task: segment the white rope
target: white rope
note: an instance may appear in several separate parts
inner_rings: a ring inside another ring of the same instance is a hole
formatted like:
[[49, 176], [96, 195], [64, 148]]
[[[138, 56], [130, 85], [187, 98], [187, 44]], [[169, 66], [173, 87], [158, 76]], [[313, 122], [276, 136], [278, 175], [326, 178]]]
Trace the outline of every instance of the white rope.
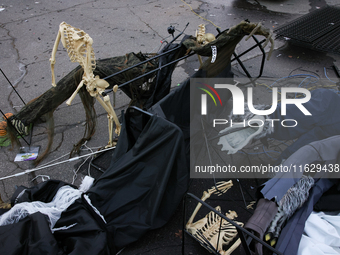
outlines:
[[79, 166], [76, 170], [73, 170], [74, 174], [72, 180], [72, 184], [74, 184], [74, 183], [77, 178], [77, 174], [80, 169], [86, 162], [91, 156], [88, 156]]
[[84, 155], [76, 157], [56, 163], [44, 166], [31, 169], [26, 170], [22, 172], [4, 177], [0, 178], [0, 180], [3, 180], [8, 179], [14, 177], [20, 176], [25, 174], [37, 171], [43, 169], [53, 166], [68, 162], [71, 162], [77, 160], [81, 158], [86, 157], [99, 153], [103, 152], [116, 148], [115, 146], [113, 147], [112, 147], [98, 151]]
[[[81, 167], [86, 163], [89, 158], [91, 158], [91, 160], [94, 158], [92, 154], [91, 156], [87, 157], [79, 166], [76, 170], [73, 169], [74, 174], [72, 178], [72, 183], [73, 185], [76, 179], [77, 179], [77, 175]], [[85, 141], [82, 146], [83, 147], [87, 148], [85, 149], [80, 148], [82, 149], [80, 150], [88, 150], [92, 153], [93, 153], [93, 149], [96, 149], [96, 147], [92, 148], [91, 148], [86, 145], [87, 143], [87, 141]], [[90, 176], [91, 178], [90, 172], [91, 164], [89, 164], [88, 167], [88, 176]], [[102, 147], [97, 147], [99, 148], [100, 148]]]

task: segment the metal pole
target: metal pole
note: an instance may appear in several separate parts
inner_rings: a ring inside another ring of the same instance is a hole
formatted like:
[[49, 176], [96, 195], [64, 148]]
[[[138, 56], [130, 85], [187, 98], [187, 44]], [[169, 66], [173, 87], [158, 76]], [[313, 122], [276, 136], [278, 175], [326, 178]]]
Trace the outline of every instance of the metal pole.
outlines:
[[0, 67], [0, 70], [3, 75], [11, 86], [15, 92], [24, 104], [25, 106], [26, 104], [19, 94], [15, 88], [4, 73]]

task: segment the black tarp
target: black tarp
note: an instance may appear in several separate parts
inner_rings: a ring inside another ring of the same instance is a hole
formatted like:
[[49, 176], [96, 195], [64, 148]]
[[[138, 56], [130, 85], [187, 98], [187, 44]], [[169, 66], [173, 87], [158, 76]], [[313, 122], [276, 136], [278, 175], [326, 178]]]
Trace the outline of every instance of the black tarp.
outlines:
[[188, 187], [189, 172], [185, 155], [183, 135], [181, 130], [174, 124], [156, 115], [150, 116], [133, 109], [128, 109], [122, 127], [126, 126], [122, 131], [117, 147], [109, 168], [95, 183], [88, 193], [93, 204], [100, 211], [107, 221], [107, 229], [112, 233], [114, 246], [119, 249], [138, 239], [149, 230], [161, 227], [168, 221], [177, 207]]

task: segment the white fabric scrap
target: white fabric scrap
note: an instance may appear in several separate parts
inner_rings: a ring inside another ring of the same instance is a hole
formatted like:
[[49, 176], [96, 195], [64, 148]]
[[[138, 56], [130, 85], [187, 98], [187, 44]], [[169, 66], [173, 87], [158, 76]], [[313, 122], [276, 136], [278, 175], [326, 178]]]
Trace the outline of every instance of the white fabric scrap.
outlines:
[[305, 224], [304, 233], [301, 238], [298, 251], [298, 255], [307, 255], [314, 254], [312, 255], [335, 254], [340, 254], [340, 214], [333, 215], [327, 214], [323, 212], [312, 212]]
[[107, 223], [104, 217], [99, 211], [97, 208], [92, 205], [90, 198], [86, 195], [84, 195], [84, 197], [88, 203], [93, 209], [96, 213], [97, 214], [101, 217], [104, 222]]
[[66, 230], [71, 228], [75, 226], [76, 225], [78, 224], [76, 223], [72, 224], [68, 226], [65, 226], [57, 228], [53, 228], [52, 231], [53, 234], [55, 231]]
[[50, 224], [50, 228], [52, 232], [54, 227], [56, 223], [59, 219], [62, 212], [66, 210], [76, 200], [81, 197], [81, 194], [87, 191], [92, 185], [94, 181], [93, 177], [86, 176], [83, 181], [78, 190], [66, 185], [60, 188], [51, 202], [47, 203], [42, 202], [38, 201], [28, 202], [19, 203], [15, 205], [7, 212], [0, 216], [0, 226], [8, 225], [15, 223], [31, 214], [38, 212], [48, 216]]

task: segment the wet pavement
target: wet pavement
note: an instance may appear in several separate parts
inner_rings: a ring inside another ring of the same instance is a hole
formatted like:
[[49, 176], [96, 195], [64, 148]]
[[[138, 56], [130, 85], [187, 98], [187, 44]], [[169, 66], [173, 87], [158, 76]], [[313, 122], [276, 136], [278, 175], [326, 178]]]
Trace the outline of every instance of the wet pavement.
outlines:
[[[205, 23], [207, 32], [216, 34], [216, 26], [223, 30], [237, 24], [245, 19], [255, 22], [261, 22], [266, 27], [273, 29], [302, 15], [326, 5], [336, 5], [338, 1], [311, 0], [263, 1], [244, 0], [226, 1], [158, 1], [138, 0], [98, 1], [85, 0], [65, 1], [13, 1], [5, 0], [0, 3], [0, 67], [21, 97], [16, 94], [5, 78], [0, 73], [1, 99], [0, 109], [4, 112], [18, 112], [23, 105], [22, 100], [26, 103], [40, 95], [51, 87], [51, 74], [49, 60], [58, 30], [59, 24], [64, 21], [87, 32], [93, 39], [93, 47], [97, 59], [118, 56], [131, 52], [140, 52], [147, 53], [156, 52], [161, 46], [161, 42], [171, 38], [166, 29], [171, 25], [175, 26], [177, 33], [190, 23], [184, 33], [194, 35], [199, 24]], [[334, 62], [340, 65], [339, 55], [315, 51], [275, 40], [275, 49], [270, 60], [265, 63], [263, 76], [280, 78], [288, 75], [295, 70], [317, 74], [320, 78], [338, 79], [332, 68]], [[65, 104], [60, 105], [54, 114], [56, 128], [52, 151], [40, 165], [56, 163], [68, 159], [68, 155], [73, 146], [83, 136], [85, 114], [78, 95], [70, 107]], [[86, 157], [76, 161], [67, 162], [36, 171], [36, 172], [6, 179], [0, 181], [0, 193], [3, 200], [8, 202], [16, 186], [23, 185], [29, 187], [48, 178], [72, 182], [78, 185], [86, 174], [98, 175], [97, 170], [88, 167], [87, 161], [82, 165]], [[120, 254], [181, 254], [183, 241], [182, 231], [183, 217], [183, 208], [179, 207], [176, 213], [169, 223], [161, 229], [152, 231], [136, 243], [124, 249]], [[234, 186], [226, 197], [212, 200], [212, 204], [219, 204], [226, 210], [232, 209], [238, 212], [240, 221], [246, 220], [251, 212], [245, 210], [243, 198], [245, 192], [247, 202], [254, 200], [255, 187], [261, 183], [251, 180], [241, 180], [241, 185], [234, 180]], [[31, 162], [14, 162], [18, 149], [11, 150], [7, 147], [0, 147], [0, 179], [35, 167]], [[96, 104], [98, 119], [97, 131], [82, 153], [84, 155], [106, 145], [108, 140], [107, 121], [106, 113], [100, 105]], [[173, 86], [184, 80], [195, 72], [199, 65], [195, 56], [179, 63], [173, 75]], [[78, 65], [69, 61], [68, 55], [60, 43], [57, 52], [55, 70], [57, 81]], [[34, 126], [32, 137], [32, 146], [40, 146], [44, 150], [47, 144], [47, 131], [44, 122]], [[253, 51], [242, 58], [244, 64], [254, 76], [258, 73], [261, 56], [260, 51]], [[209, 254], [203, 248], [188, 236], [184, 238], [184, 254]], [[189, 191], [200, 197], [203, 191], [212, 186], [210, 181], [194, 179]], [[115, 107], [117, 113], [126, 108], [130, 100], [119, 90]], [[243, 40], [235, 51], [239, 53], [252, 46], [253, 42]], [[233, 63], [232, 70], [236, 77], [246, 77], [237, 64]], [[193, 208], [196, 202], [188, 201], [188, 215]], [[234, 254], [242, 253], [238, 249]], [[23, 141], [22, 146], [28, 146]]]

